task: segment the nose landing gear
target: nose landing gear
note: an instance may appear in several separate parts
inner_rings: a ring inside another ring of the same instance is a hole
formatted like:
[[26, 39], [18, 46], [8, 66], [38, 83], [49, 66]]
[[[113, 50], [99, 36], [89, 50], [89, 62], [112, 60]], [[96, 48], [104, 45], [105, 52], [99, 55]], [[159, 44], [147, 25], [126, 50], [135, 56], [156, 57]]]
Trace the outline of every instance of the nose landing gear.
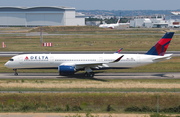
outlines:
[[17, 69], [12, 69], [15, 71], [14, 75], [17, 76], [18, 74]]

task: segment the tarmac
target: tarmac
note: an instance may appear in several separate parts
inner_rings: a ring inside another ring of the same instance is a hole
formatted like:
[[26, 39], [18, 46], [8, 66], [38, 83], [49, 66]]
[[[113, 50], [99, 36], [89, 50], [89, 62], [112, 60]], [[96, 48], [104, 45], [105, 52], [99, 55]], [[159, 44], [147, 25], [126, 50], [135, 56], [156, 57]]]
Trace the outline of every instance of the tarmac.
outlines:
[[84, 73], [77, 73], [73, 75], [67, 76], [59, 76], [57, 71], [57, 73], [17, 73], [19, 74], [18, 76], [14, 76], [14, 73], [0, 73], [0, 79], [90, 79], [94, 80], [109, 79], [180, 79], [180, 73], [161, 73], [156, 72], [158, 73], [95, 73], [94, 78], [86, 77], [84, 77]]

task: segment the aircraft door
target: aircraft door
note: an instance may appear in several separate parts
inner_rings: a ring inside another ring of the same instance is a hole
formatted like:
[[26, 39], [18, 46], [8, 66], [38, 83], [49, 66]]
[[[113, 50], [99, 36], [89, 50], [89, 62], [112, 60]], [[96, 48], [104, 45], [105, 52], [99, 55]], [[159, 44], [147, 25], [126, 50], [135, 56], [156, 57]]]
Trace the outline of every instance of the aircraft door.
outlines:
[[103, 57], [99, 57], [99, 60], [97, 61], [102, 62], [103, 61]]
[[52, 55], [50, 58], [50, 64], [53, 64], [54, 62], [54, 57]]
[[19, 56], [19, 63], [22, 64], [24, 60], [22, 55], [20, 58]]

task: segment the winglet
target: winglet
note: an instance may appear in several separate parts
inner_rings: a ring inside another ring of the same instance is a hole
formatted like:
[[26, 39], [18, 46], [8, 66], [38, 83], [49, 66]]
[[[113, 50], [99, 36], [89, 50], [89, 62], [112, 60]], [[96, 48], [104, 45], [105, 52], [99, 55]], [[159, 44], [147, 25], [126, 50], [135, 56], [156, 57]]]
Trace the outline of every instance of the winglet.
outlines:
[[121, 52], [123, 48], [119, 49], [119, 50], [114, 53], [117, 54]]
[[118, 58], [112, 62], [109, 63], [114, 63], [120, 61], [124, 55], [122, 55], [122, 56]]

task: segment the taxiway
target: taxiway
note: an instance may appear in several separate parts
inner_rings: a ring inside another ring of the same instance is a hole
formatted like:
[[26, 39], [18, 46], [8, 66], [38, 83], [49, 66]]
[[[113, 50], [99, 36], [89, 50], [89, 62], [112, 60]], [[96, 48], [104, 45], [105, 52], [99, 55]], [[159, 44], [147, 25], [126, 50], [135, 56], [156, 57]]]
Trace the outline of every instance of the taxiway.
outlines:
[[84, 73], [78, 73], [73, 75], [67, 76], [59, 76], [58, 73], [19, 73], [19, 75], [18, 76], [14, 76], [14, 73], [0, 73], [0, 79], [180, 79], [180, 73], [95, 73], [95, 74], [94, 78], [92, 78], [84, 77]]

